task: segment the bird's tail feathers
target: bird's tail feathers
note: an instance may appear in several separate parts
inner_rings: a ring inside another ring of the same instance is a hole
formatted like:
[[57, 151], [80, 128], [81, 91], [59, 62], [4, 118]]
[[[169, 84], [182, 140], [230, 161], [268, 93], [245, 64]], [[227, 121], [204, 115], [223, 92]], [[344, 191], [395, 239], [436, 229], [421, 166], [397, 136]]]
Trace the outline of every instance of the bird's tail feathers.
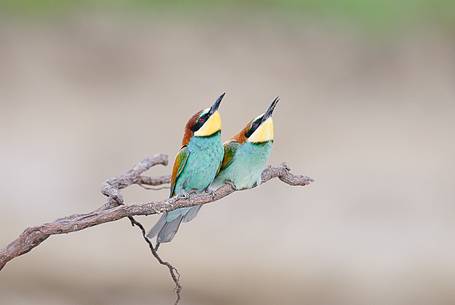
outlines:
[[199, 211], [202, 206], [203, 205], [197, 205], [192, 207], [188, 210], [183, 218], [183, 222], [189, 222], [194, 219], [197, 215]]
[[184, 222], [188, 222], [194, 219], [197, 215], [202, 205], [192, 207], [186, 208], [182, 208], [169, 212], [164, 213], [156, 224], [152, 228], [147, 234], [147, 238], [151, 239], [157, 236], [157, 243], [163, 243], [170, 242], [174, 237], [178, 230], [181, 223]]
[[183, 219], [183, 215], [181, 215], [169, 222], [165, 222], [165, 223], [160, 230], [157, 237], [157, 242], [160, 243], [164, 243], [172, 241], [172, 240], [177, 232], [181, 223]]
[[147, 237], [150, 239], [154, 238], [161, 230], [166, 223], [166, 219], [167, 213], [163, 213], [165, 214], [162, 214], [159, 220], [152, 228], [147, 234]]

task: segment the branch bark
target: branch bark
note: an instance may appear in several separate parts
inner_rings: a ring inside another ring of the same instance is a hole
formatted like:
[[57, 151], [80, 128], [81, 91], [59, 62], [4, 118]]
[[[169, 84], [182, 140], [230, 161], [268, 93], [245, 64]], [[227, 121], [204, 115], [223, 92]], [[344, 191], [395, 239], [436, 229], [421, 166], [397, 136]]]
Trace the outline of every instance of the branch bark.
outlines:
[[[158, 186], [168, 184], [170, 180], [169, 176], [154, 177], [142, 176], [144, 172], [156, 165], [168, 165], [168, 159], [166, 155], [160, 154], [143, 160], [125, 174], [119, 177], [109, 179], [103, 184], [102, 193], [108, 197], [108, 202], [98, 209], [88, 213], [71, 215], [45, 224], [28, 228], [6, 247], [0, 250], [0, 270], [11, 260], [30, 251], [52, 235], [62, 234], [79, 231], [94, 226], [128, 217], [135, 226], [133, 216], [158, 214], [179, 208], [205, 204], [217, 201], [236, 191], [230, 184], [226, 184], [213, 193], [192, 194], [187, 197], [175, 197], [163, 200], [139, 204], [124, 205], [124, 200], [119, 190], [134, 184], [141, 185]], [[305, 186], [314, 180], [306, 176], [292, 174], [289, 167], [284, 163], [279, 166], [266, 168], [262, 174], [262, 184], [277, 177], [283, 182], [292, 186]]]

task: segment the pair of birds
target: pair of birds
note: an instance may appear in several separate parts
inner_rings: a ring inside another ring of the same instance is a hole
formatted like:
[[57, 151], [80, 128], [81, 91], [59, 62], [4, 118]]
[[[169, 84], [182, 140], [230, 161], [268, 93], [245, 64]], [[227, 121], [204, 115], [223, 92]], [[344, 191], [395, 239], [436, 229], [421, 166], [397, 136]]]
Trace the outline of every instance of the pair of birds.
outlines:
[[[237, 190], [250, 188], [260, 183], [262, 170], [264, 170], [271, 151], [274, 133], [272, 114], [280, 98], [276, 97], [265, 113], [260, 115], [251, 121], [236, 135], [230, 140], [222, 144], [221, 139], [221, 119], [218, 109], [225, 94], [224, 92], [210, 107], [200, 111], [193, 115], [186, 124], [181, 148], [175, 159], [171, 177], [170, 197], [187, 194], [191, 192], [202, 192], [206, 190], [214, 191], [226, 183], [231, 183]], [[199, 206], [180, 208], [163, 214], [159, 220], [147, 235], [148, 239], [157, 236], [157, 245], [171, 241], [177, 232], [181, 223], [193, 220], [201, 208], [200, 204]]]

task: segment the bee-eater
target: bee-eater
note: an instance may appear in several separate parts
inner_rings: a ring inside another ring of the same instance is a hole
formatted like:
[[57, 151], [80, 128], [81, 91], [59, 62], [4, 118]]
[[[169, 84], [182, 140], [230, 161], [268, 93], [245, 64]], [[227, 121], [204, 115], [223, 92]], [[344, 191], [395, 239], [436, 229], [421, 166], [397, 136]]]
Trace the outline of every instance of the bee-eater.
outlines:
[[265, 113], [260, 115], [250, 122], [235, 136], [224, 144], [224, 158], [219, 173], [210, 187], [210, 190], [215, 190], [226, 183], [231, 183], [237, 190], [250, 188], [261, 183], [261, 174], [266, 167], [266, 163], [270, 155], [274, 138], [274, 129], [272, 115], [273, 111], [279, 100], [278, 96], [274, 100]]
[[[221, 119], [218, 109], [221, 102], [225, 94], [223, 93], [210, 107], [198, 112], [190, 118], [185, 127], [181, 148], [175, 159], [171, 176], [170, 197], [181, 195], [186, 195], [191, 192], [202, 192], [212, 183], [220, 167], [223, 157], [224, 152], [221, 140]], [[160, 219], [146, 236], [150, 238], [157, 236], [157, 244], [161, 243], [170, 242], [177, 232], [182, 221], [187, 222], [191, 221], [197, 214], [201, 206], [181, 208], [163, 214]]]

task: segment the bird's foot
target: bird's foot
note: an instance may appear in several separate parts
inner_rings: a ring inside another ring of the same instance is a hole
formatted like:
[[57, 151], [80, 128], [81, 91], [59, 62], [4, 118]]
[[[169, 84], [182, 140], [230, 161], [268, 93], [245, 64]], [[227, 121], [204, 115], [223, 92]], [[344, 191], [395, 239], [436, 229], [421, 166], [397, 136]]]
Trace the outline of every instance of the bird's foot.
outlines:
[[230, 186], [231, 186], [232, 189], [237, 190], [236, 186], [235, 185], [232, 181], [228, 180], [226, 180], [225, 183], [226, 184]]
[[197, 191], [196, 190], [192, 190], [188, 191], [178, 195], [178, 198], [188, 200], [189, 198], [190, 200], [193, 195], [197, 194]]
[[185, 200], [189, 198], [189, 195], [186, 193], [181, 193], [183, 194], [178, 194], [176, 197], [177, 201], [179, 199], [181, 199]]
[[186, 200], [190, 198], [190, 194], [185, 192], [186, 193], [182, 193], [177, 196], [178, 199], [181, 199]]
[[216, 190], [212, 189], [207, 189], [206, 192], [209, 196], [210, 195], [212, 200], [214, 201], [216, 198]]

